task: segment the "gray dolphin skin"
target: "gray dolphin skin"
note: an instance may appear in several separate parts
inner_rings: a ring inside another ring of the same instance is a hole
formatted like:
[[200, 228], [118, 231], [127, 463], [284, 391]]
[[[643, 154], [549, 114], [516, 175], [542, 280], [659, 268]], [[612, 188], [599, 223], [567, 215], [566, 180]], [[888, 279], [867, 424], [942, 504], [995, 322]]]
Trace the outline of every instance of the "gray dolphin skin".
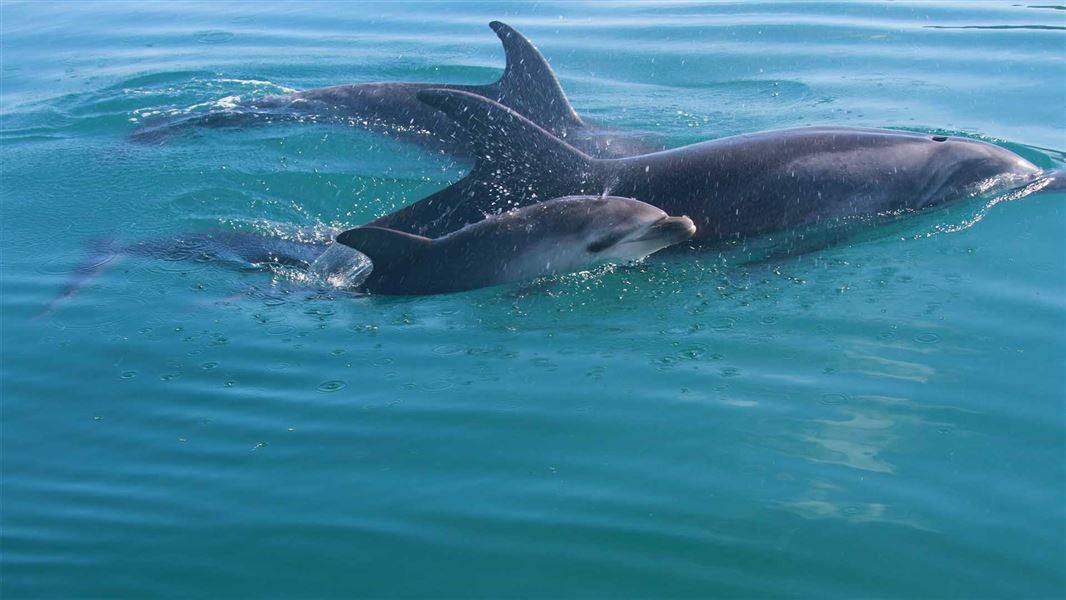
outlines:
[[189, 127], [228, 127], [270, 122], [298, 120], [345, 123], [381, 132], [434, 149], [460, 155], [469, 147], [465, 129], [438, 111], [417, 100], [418, 92], [429, 89], [449, 89], [475, 94], [498, 102], [518, 112], [548, 131], [593, 156], [614, 157], [638, 154], [661, 148], [644, 143], [636, 133], [625, 134], [586, 124], [572, 107], [548, 62], [530, 41], [508, 25], [495, 21], [489, 24], [502, 42], [506, 57], [506, 68], [498, 81], [484, 85], [455, 85], [412, 83], [374, 83], [343, 85], [314, 89], [288, 95], [272, 96], [241, 103], [236, 107], [151, 123], [136, 129], [131, 136], [135, 141], [155, 141], [174, 131]]
[[558, 198], [490, 217], [436, 239], [374, 226], [359, 227], [341, 233], [335, 240], [368, 256], [374, 267], [360, 288], [371, 293], [397, 295], [435, 294], [461, 291], [578, 270], [585, 264], [637, 259], [692, 237], [697, 230], [691, 220], [684, 216], [670, 216], [654, 206], [630, 198], [580, 196]]
[[1028, 184], [1044, 175], [1039, 168], [1004, 148], [970, 139], [887, 130], [834, 127], [814, 127], [773, 131], [724, 138], [651, 154], [615, 159], [596, 159], [576, 149], [510, 109], [485, 98], [460, 91], [432, 90], [419, 92], [421, 100], [447, 114], [465, 129], [476, 162], [467, 177], [409, 206], [368, 224], [434, 237], [455, 230], [503, 208], [528, 205], [546, 198], [575, 194], [609, 194], [637, 198], [673, 214], [688, 214], [697, 225], [696, 241], [709, 243], [795, 228], [834, 223], [871, 221], [880, 216], [904, 214], [943, 203]]

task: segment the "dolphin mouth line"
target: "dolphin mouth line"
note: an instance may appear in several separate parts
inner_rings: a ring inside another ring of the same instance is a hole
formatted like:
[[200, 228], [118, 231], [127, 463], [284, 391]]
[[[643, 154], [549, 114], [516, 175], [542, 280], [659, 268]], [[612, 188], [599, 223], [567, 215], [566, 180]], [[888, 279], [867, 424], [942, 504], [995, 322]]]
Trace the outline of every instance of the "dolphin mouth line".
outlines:
[[625, 241], [624, 243], [640, 242], [667, 239], [681, 241], [691, 238], [696, 233], [696, 226], [688, 216], [666, 216], [651, 224], [638, 236]]

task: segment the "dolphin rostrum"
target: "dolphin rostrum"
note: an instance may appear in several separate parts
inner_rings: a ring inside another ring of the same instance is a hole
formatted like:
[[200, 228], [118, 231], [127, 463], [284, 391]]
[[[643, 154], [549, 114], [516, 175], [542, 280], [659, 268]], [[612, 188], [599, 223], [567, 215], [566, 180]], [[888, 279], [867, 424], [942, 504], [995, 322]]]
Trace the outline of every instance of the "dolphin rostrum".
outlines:
[[368, 256], [374, 266], [360, 289], [374, 293], [401, 295], [448, 293], [530, 279], [555, 273], [573, 272], [590, 263], [634, 260], [688, 239], [697, 231], [689, 217], [668, 215], [658, 208], [634, 199], [606, 196], [577, 196], [558, 198], [490, 217], [436, 239], [374, 226], [357, 227], [339, 234], [335, 240]]
[[484, 85], [455, 85], [416, 83], [373, 83], [341, 85], [245, 101], [233, 107], [146, 124], [133, 132], [132, 139], [140, 141], [154, 141], [173, 131], [190, 126], [222, 127], [291, 120], [306, 120], [316, 122], [340, 122], [382, 132], [426, 146], [459, 154], [469, 147], [464, 130], [448, 117], [417, 99], [418, 91], [439, 88], [462, 91], [485, 97], [509, 107], [555, 135], [593, 156], [625, 156], [657, 149], [639, 140], [642, 134], [623, 134], [588, 124], [573, 109], [549, 63], [535, 46], [519, 32], [504, 23], [493, 21], [490, 25], [502, 42], [506, 58], [505, 70], [498, 81]]
[[421, 91], [418, 97], [462, 125], [476, 161], [467, 177], [407, 207], [368, 224], [436, 237], [505, 209], [530, 205], [543, 199], [574, 194], [607, 194], [638, 198], [673, 214], [686, 214], [697, 224], [696, 241], [714, 242], [794, 228], [866, 221], [885, 216], [900, 215], [959, 199], [1025, 185], [1050, 177], [1025, 159], [1001, 147], [971, 139], [889, 130], [825, 127], [780, 130], [723, 138], [656, 153], [616, 159], [599, 159], [582, 152], [507, 107], [480, 96], [456, 90]]

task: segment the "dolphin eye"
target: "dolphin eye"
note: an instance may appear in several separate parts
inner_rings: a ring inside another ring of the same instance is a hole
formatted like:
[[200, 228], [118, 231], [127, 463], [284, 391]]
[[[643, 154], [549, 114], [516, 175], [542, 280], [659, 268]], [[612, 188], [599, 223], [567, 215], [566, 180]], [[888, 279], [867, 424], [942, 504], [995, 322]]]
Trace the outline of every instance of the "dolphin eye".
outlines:
[[945, 142], [949, 139], [945, 136], [932, 136], [931, 139], [935, 142]]

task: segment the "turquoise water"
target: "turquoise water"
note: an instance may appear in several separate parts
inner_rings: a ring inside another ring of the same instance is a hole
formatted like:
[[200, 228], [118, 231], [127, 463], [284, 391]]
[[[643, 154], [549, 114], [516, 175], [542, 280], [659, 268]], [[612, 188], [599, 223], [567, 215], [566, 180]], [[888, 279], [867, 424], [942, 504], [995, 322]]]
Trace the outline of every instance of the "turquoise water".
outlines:
[[736, 133], [807, 124], [889, 127], [970, 135], [1006, 145], [1044, 168], [1061, 166], [1066, 148], [1066, 11], [1056, 5], [900, 3], [676, 4], [69, 3], [0, 4], [2, 43], [2, 596], [39, 597], [948, 597], [1061, 598], [1066, 582], [1066, 201], [1061, 191], [1002, 203], [954, 206], [813, 254], [745, 265], [726, 252], [670, 252], [640, 264], [461, 294], [404, 299], [356, 296], [307, 286], [300, 277], [194, 261], [117, 260], [68, 300], [51, 305], [96, 240], [153, 240], [192, 231], [254, 231], [289, 237], [326, 237], [331, 228], [365, 222], [457, 179], [462, 167], [402, 143], [338, 126], [297, 124], [191, 132], [158, 145], [131, 144], [126, 136], [149, 118], [219, 105], [220, 100], [366, 80], [488, 83], [500, 74], [504, 59], [487, 22], [501, 18], [529, 36], [551, 61], [577, 110], [591, 121], [654, 133], [673, 146]]

